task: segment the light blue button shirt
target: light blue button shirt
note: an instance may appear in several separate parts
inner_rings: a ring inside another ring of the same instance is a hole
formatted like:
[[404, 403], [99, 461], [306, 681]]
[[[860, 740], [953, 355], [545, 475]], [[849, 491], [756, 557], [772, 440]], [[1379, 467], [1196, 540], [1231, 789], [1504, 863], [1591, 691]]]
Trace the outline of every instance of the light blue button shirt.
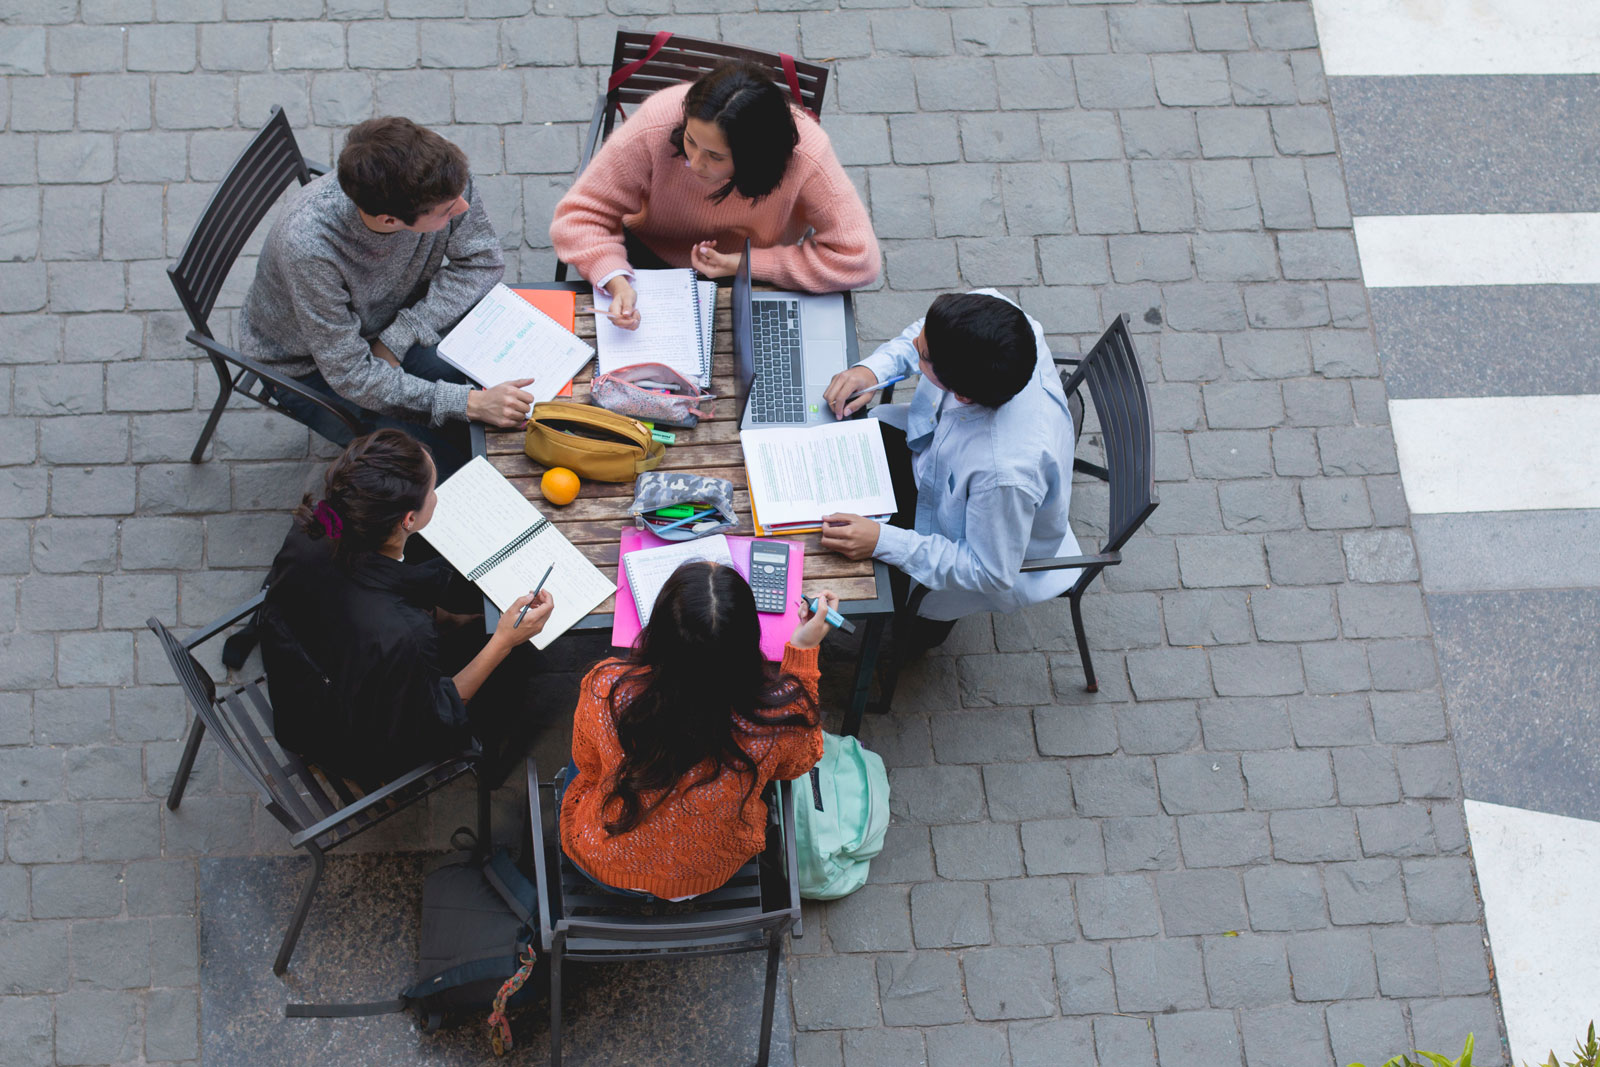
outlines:
[[[977, 611], [1010, 611], [1057, 596], [1074, 583], [1080, 571], [1068, 570], [1020, 574], [1022, 560], [1079, 555], [1078, 543], [1068, 523], [1075, 437], [1066, 397], [1039, 323], [1029, 316], [1038, 354], [1032, 380], [998, 410], [950, 399], [939, 412], [945, 392], [922, 376], [910, 404], [880, 405], [873, 414], [905, 431], [916, 460], [917, 507], [912, 531], [882, 525], [875, 555], [929, 589], [919, 614], [932, 619], [954, 619]], [[918, 374], [918, 357], [913, 342], [924, 326], [920, 319], [860, 363], [882, 381], [895, 374]], [[974, 292], [1006, 300], [991, 288]]]

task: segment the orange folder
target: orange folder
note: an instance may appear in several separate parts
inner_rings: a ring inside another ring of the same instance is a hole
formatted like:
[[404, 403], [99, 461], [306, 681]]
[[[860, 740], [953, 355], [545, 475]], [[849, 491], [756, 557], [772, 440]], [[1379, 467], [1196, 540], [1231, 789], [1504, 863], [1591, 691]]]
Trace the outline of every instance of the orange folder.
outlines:
[[[522, 289], [513, 288], [513, 292], [534, 306], [564, 328], [575, 333], [575, 309], [576, 293], [567, 290]], [[574, 394], [570, 380], [556, 395], [569, 398]]]

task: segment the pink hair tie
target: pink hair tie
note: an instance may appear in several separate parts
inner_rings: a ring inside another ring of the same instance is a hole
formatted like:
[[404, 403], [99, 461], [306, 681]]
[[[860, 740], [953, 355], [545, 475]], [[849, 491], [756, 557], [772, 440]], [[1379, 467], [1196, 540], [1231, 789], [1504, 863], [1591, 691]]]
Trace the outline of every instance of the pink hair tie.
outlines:
[[332, 540], [338, 540], [342, 534], [342, 522], [337, 513], [326, 500], [320, 500], [313, 508], [312, 517], [320, 522], [327, 536]]

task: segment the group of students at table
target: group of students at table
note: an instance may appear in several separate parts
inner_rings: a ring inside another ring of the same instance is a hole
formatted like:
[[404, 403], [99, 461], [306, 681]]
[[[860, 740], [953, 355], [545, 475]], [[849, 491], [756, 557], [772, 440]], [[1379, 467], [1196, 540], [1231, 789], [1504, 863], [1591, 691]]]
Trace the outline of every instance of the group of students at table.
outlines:
[[[263, 648], [281, 743], [327, 770], [370, 786], [453, 747], [481, 744], [492, 776], [503, 776], [523, 755], [534, 716], [520, 683], [537, 656], [527, 644], [553, 608], [548, 591], [521, 598], [486, 640], [463, 582], [442, 559], [405, 559], [407, 539], [428, 524], [438, 482], [467, 460], [467, 420], [510, 429], [526, 421], [532, 401], [525, 379], [478, 389], [435, 353], [440, 337], [503, 276], [501, 247], [459, 147], [402, 117], [371, 119], [350, 130], [334, 173], [313, 181], [272, 225], [238, 321], [241, 349], [327, 396], [370, 431], [358, 437], [319, 407], [282, 391], [281, 404], [346, 450], [329, 466], [321, 498], [307, 497], [272, 568], [262, 618]], [[801, 776], [822, 756], [817, 651], [838, 598], [825, 592], [816, 612], [806, 608], [777, 665], [762, 658], [754, 596], [733, 569], [696, 563], [673, 574], [634, 647], [595, 666], [582, 681], [560, 811], [561, 846], [601, 886], [676, 900], [715, 889], [763, 846], [765, 783]], [[848, 514], [828, 516], [821, 544], [855, 560], [874, 557], [928, 589], [914, 631], [895, 640], [932, 648], [969, 612], [1014, 610], [1064, 592], [1072, 572], [1019, 573], [1023, 559], [1078, 554], [1068, 519], [1075, 431], [1041, 325], [993, 289], [937, 296], [924, 316], [830, 383], [823, 398], [843, 418], [873, 399], [855, 392], [898, 375], [921, 374], [910, 404], [877, 405], [900, 511], [889, 524]], [[691, 83], [660, 90], [625, 119], [556, 207], [549, 231], [555, 254], [613, 297], [609, 314], [624, 329], [642, 323], [631, 285], [634, 269], [689, 266], [714, 279], [735, 274], [748, 236], [753, 277], [789, 289], [828, 293], [872, 284], [881, 256], [868, 213], [820, 127], [759, 66], [730, 61]]]

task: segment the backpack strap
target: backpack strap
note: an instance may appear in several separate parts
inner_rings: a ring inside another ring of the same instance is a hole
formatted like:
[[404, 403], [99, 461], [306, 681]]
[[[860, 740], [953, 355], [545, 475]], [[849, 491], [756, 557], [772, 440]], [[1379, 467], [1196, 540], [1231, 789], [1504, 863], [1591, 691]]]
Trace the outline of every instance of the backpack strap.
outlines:
[[526, 926], [535, 931], [538, 925], [533, 912], [536, 902], [536, 889], [515, 865], [505, 851], [501, 849], [496, 851], [483, 865], [482, 872], [485, 879], [510, 909]]
[[794, 104], [814, 119], [820, 120], [816, 112], [806, 106], [800, 88], [794, 57], [786, 53], [780, 53], [780, 61]]
[[285, 1005], [285, 1015], [289, 1018], [344, 1018], [381, 1015], [404, 1011], [411, 1003], [405, 996], [391, 1000], [359, 1003], [322, 1004], [292, 1003]]
[[[607, 85], [607, 96], [613, 94], [635, 73], [647, 65], [673, 36], [673, 31], [663, 31], [657, 32], [642, 57], [619, 68], [610, 75]], [[626, 117], [619, 100], [612, 103], [620, 117]]]

